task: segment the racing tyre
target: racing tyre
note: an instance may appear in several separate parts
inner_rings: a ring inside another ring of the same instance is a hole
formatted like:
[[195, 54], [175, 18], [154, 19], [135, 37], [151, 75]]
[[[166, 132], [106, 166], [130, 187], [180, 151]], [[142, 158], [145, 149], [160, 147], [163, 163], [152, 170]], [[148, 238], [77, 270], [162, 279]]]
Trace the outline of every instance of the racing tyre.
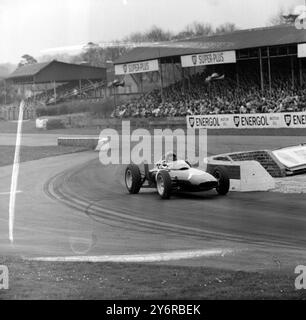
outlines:
[[128, 190], [130, 194], [138, 194], [142, 185], [142, 179], [139, 167], [137, 165], [131, 164], [126, 168], [125, 175], [125, 183]]
[[213, 175], [218, 181], [218, 186], [216, 187], [216, 191], [221, 195], [225, 196], [229, 192], [230, 186], [230, 180], [227, 172], [224, 168], [220, 167], [216, 167], [213, 173]]
[[157, 190], [159, 194], [162, 199], [169, 199], [171, 195], [172, 189], [172, 181], [170, 176], [168, 172], [166, 171], [161, 171], [157, 174], [156, 178], [156, 182]]

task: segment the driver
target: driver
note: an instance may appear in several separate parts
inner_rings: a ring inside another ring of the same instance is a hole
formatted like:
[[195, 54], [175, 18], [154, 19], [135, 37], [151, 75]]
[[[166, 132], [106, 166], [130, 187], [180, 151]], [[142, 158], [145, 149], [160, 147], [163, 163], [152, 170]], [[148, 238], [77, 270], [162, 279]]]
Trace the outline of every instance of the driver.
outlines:
[[170, 162], [175, 162], [177, 161], [177, 157], [175, 153], [171, 152], [168, 152], [165, 157], [165, 159], [167, 163]]
[[156, 163], [157, 168], [162, 169], [168, 169], [173, 167], [174, 163], [178, 162], [177, 161], [177, 155], [172, 152], [168, 152], [160, 161]]

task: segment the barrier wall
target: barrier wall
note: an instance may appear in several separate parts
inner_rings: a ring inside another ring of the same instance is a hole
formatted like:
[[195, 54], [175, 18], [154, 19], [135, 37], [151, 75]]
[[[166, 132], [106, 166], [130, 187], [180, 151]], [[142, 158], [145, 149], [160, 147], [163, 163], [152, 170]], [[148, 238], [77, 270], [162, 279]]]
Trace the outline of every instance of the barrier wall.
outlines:
[[57, 140], [57, 144], [60, 146], [65, 146], [84, 147], [94, 150], [97, 146], [99, 139], [94, 137], [59, 137]]
[[[67, 128], [94, 127], [101, 129], [110, 128], [117, 130], [120, 134], [122, 125], [122, 121], [130, 121], [131, 129], [132, 130], [139, 128], [145, 128], [151, 132], [155, 129], [164, 129], [169, 128], [173, 130], [178, 129], [187, 129], [186, 117], [155, 119], [146, 118], [118, 119], [98, 119], [86, 114], [76, 114], [74, 115], [68, 115], [49, 117], [45, 118], [52, 119], [59, 119], [63, 120]], [[242, 135], [259, 136], [306, 136], [306, 125], [305, 128], [270, 128], [253, 129], [247, 128], [237, 130], [237, 128], [225, 129], [224, 127], [222, 130], [214, 128], [208, 128], [208, 135], [221, 136], [238, 136]]]
[[260, 151], [250, 151], [231, 153], [215, 156], [209, 158], [213, 161], [226, 161], [226, 163], [230, 162], [234, 162], [234, 163], [238, 162], [255, 161], [261, 164], [261, 165], [271, 176], [275, 178], [282, 177], [286, 177], [286, 171], [284, 165], [281, 164], [271, 151], [265, 150]]
[[248, 161], [253, 160], [259, 162], [272, 177], [285, 177], [286, 175], [285, 167], [280, 163], [272, 153], [271, 151], [251, 151], [249, 152], [233, 153], [228, 155], [230, 158], [235, 161]]
[[207, 171], [212, 173], [215, 168], [220, 166], [225, 168], [229, 174], [230, 182], [230, 190], [238, 192], [251, 192], [268, 191], [276, 188], [275, 179], [267, 172], [259, 162], [255, 161], [230, 162], [228, 161], [220, 161], [210, 158], [203, 161], [207, 166]]

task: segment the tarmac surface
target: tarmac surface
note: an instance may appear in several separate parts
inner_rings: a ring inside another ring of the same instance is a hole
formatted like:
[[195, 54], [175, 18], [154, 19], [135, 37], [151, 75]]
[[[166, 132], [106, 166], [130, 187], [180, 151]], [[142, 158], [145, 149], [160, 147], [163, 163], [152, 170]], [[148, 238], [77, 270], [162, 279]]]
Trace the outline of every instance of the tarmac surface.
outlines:
[[225, 253], [216, 256], [166, 262], [160, 263], [208, 266], [238, 270], [287, 269], [293, 271], [295, 266], [305, 263], [306, 229], [305, 201], [306, 196], [302, 194], [264, 193], [231, 193], [226, 197], [220, 197], [214, 192], [174, 196], [170, 201], [161, 201], [154, 190], [143, 191], [138, 195], [128, 195], [123, 180], [124, 166], [102, 166], [98, 159], [98, 154], [93, 152], [83, 153], [44, 159], [21, 164], [17, 198], [14, 239], [14, 246], [8, 242], [8, 208], [11, 167], [0, 167], [0, 250], [2, 254], [30, 257], [51, 257], [123, 255], [141, 255], [166, 252], [204, 250], [220, 250]]
[[[0, 252], [4, 255], [18, 255], [26, 258], [45, 257], [97, 256], [110, 257], [117, 255], [144, 255], [181, 252], [208, 251], [224, 252], [222, 254], [163, 262], [169, 264], [210, 266], [238, 270], [288, 269], [291, 273], [297, 265], [306, 263], [306, 214], [305, 205], [306, 195], [299, 192], [295, 187], [295, 180], [303, 187], [304, 176], [287, 182], [279, 181], [277, 192], [246, 193], [231, 193], [226, 197], [220, 197], [214, 192], [174, 196], [168, 201], [161, 201], [154, 190], [141, 191], [140, 195], [128, 195], [123, 180], [124, 166], [103, 166], [98, 159], [98, 153], [86, 152], [21, 163], [15, 217], [14, 240], [13, 246], [8, 240], [8, 228], [9, 196], [12, 166], [0, 167]], [[208, 136], [208, 154], [215, 154], [246, 150], [273, 149], [305, 142], [303, 137], [225, 136]], [[23, 134], [22, 146], [47, 146], [56, 145], [58, 134]], [[0, 134], [0, 145], [15, 145], [15, 134]]]

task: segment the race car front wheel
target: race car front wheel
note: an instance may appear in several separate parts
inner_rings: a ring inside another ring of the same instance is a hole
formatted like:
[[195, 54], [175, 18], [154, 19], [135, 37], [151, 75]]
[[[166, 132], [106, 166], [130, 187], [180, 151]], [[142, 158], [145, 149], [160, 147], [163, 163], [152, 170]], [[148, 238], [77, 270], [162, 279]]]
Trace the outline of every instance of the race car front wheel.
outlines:
[[171, 195], [172, 187], [172, 181], [170, 176], [168, 172], [166, 171], [159, 171], [156, 177], [156, 182], [157, 190], [159, 194], [162, 199], [169, 199]]
[[218, 181], [218, 186], [216, 187], [216, 191], [221, 195], [227, 195], [228, 191], [229, 193], [230, 185], [230, 180], [227, 172], [224, 168], [220, 167], [218, 167], [214, 170], [213, 175]]
[[125, 183], [129, 193], [134, 194], [138, 194], [142, 185], [142, 179], [139, 167], [137, 165], [131, 164], [126, 168], [125, 175]]

